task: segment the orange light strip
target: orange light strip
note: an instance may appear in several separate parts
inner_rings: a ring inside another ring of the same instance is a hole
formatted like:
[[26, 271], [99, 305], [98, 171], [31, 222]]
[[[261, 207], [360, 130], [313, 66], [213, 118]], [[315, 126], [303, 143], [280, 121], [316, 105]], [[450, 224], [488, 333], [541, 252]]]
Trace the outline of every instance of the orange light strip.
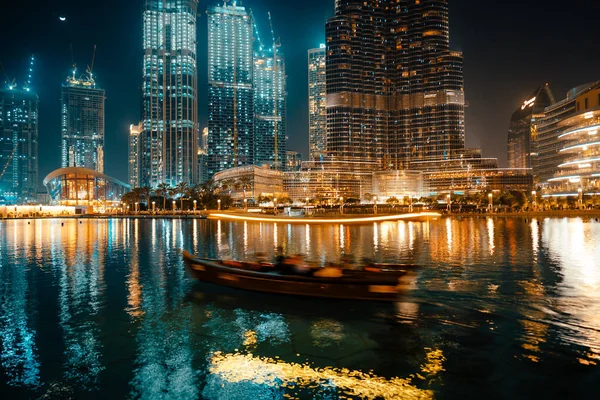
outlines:
[[209, 219], [224, 219], [250, 221], [263, 222], [299, 223], [307, 224], [308, 223], [318, 223], [322, 224], [333, 223], [364, 223], [377, 222], [394, 221], [410, 219], [427, 218], [436, 218], [441, 217], [441, 213], [428, 212], [416, 213], [395, 215], [376, 217], [354, 218], [323, 219], [305, 218], [265, 218], [249, 216], [243, 216], [224, 214], [210, 214]]

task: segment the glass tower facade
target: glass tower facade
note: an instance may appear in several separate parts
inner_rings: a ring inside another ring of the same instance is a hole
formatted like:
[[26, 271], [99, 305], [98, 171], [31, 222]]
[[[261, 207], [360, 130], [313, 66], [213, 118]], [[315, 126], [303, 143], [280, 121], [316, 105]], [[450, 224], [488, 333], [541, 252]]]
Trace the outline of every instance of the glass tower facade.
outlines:
[[461, 53], [449, 50], [448, 0], [336, 0], [335, 14], [326, 23], [327, 53], [326, 77], [327, 91], [327, 154], [337, 159], [374, 162], [383, 169], [403, 168], [413, 161], [451, 159], [464, 150], [465, 139], [464, 118], [464, 89]]
[[255, 112], [254, 141], [255, 145], [254, 154], [254, 163], [258, 165], [266, 164], [277, 170], [285, 169], [286, 165], [286, 101], [287, 97], [286, 84], [285, 65], [283, 57], [279, 50], [274, 53], [273, 48], [256, 54], [254, 60], [254, 108]]
[[78, 79], [74, 70], [72, 76], [68, 77], [61, 90], [61, 120], [62, 142], [62, 168], [79, 167], [91, 169], [102, 173], [104, 169], [105, 91], [97, 86], [91, 75], [83, 75]]
[[310, 161], [316, 161], [323, 160], [326, 154], [327, 115], [326, 100], [326, 49], [324, 44], [320, 48], [308, 50], [308, 79], [309, 119], [309, 157]]
[[552, 94], [548, 85], [542, 85], [535, 90], [533, 94], [526, 99], [513, 114], [510, 122], [508, 135], [507, 150], [508, 167], [512, 169], [521, 168], [533, 168], [537, 153], [535, 146], [539, 121], [544, 115], [544, 109], [555, 102]]
[[254, 64], [253, 60], [254, 42], [253, 18], [248, 10], [235, 2], [208, 8], [208, 147], [207, 161], [208, 176], [212, 176], [217, 172], [231, 168], [254, 163], [254, 89], [253, 84]]
[[140, 135], [143, 129], [143, 124], [139, 123], [138, 125], [130, 125], [129, 136], [129, 146], [128, 169], [129, 185], [134, 188], [136, 187], [140, 187], [139, 171], [140, 162], [139, 141]]
[[195, 184], [197, 180], [198, 122], [197, 97], [196, 21], [198, 0], [146, 0], [144, 4], [143, 19], [143, 78], [142, 83], [143, 129], [139, 136], [140, 162], [139, 180], [141, 186], [156, 187], [161, 181], [173, 186], [180, 182]]
[[36, 201], [37, 197], [38, 173], [38, 96], [30, 89], [20, 89], [8, 87], [0, 90], [0, 204], [23, 204]]

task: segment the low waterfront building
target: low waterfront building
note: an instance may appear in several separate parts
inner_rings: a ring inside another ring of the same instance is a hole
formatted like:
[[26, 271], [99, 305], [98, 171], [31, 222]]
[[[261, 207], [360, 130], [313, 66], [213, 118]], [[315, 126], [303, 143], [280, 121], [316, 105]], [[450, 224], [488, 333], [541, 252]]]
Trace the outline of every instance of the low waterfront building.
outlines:
[[373, 195], [384, 201], [392, 197], [399, 199], [407, 197], [415, 198], [419, 198], [425, 195], [423, 177], [422, 171], [402, 170], [395, 170], [393, 171], [385, 171], [373, 172], [372, 179]]
[[236, 200], [249, 199], [257, 200], [260, 196], [281, 196], [284, 192], [282, 176], [282, 172], [265, 166], [257, 166], [250, 165], [224, 170], [217, 173], [213, 176], [213, 182], [217, 188], [217, 192], [227, 194]]
[[341, 197], [348, 199], [353, 198], [361, 200], [367, 195], [372, 196], [373, 171], [378, 170], [375, 163], [324, 160], [326, 161], [304, 161], [298, 171], [286, 171], [283, 176], [283, 187], [293, 201], [304, 201], [308, 198], [324, 201], [336, 201]]
[[47, 175], [43, 182], [47, 188], [53, 205], [70, 206], [85, 206], [92, 207], [95, 212], [104, 212], [110, 207], [119, 204], [122, 196], [131, 189], [130, 185], [113, 178], [94, 170], [76, 167], [70, 167], [56, 170]]
[[286, 154], [286, 170], [291, 171], [295, 171], [300, 169], [302, 165], [303, 157], [302, 153], [301, 153], [294, 151], [287, 151]]

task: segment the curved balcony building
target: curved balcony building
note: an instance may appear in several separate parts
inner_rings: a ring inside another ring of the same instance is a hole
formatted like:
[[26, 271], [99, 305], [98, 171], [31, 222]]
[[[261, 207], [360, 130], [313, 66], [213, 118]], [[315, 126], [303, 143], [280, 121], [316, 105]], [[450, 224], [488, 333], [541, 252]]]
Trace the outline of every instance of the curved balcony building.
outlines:
[[93, 207], [95, 211], [105, 211], [107, 208], [120, 202], [122, 196], [130, 190], [130, 185], [105, 175], [97, 171], [85, 168], [74, 167], [57, 169], [47, 175], [43, 182], [47, 189], [52, 201], [53, 205], [70, 206], [82, 206]]

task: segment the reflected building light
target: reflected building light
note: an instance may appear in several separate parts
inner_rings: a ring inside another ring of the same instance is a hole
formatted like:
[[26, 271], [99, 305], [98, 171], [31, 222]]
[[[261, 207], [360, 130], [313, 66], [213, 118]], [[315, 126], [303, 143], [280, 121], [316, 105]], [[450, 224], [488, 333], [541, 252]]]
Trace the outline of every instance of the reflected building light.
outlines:
[[446, 233], [447, 241], [448, 253], [451, 254], [452, 252], [453, 239], [452, 224], [451, 218], [446, 218]]
[[278, 225], [279, 224], [275, 223], [273, 225], [273, 239], [274, 247], [277, 248], [278, 244]]
[[[306, 224], [305, 227], [305, 254], [308, 255], [310, 251], [311, 247], [310, 231], [310, 227], [309, 224]], [[288, 229], [291, 234], [291, 225], [288, 225]]]
[[[3, 301], [0, 305], [0, 348], [0, 363], [7, 374], [3, 376], [5, 383], [11, 386], [25, 386], [34, 389], [40, 385], [40, 363], [36, 343], [36, 331], [29, 327], [29, 313], [28, 300], [31, 294], [29, 288], [26, 268], [2, 268], [0, 263], [0, 297]], [[2, 240], [0, 240], [0, 250], [2, 247]]]
[[377, 251], [379, 246], [379, 232], [378, 227], [379, 229], [378, 223], [374, 223], [373, 226], [373, 237], [374, 251]]
[[197, 254], [198, 250], [198, 219], [195, 218], [193, 222], [193, 243], [194, 251], [193, 249], [194, 254]]
[[[293, 387], [304, 391], [321, 389], [324, 382], [334, 388], [339, 395], [362, 398], [392, 398], [415, 399], [434, 399], [434, 391], [429, 389], [420, 389], [413, 381], [414, 375], [408, 378], [393, 378], [389, 379], [360, 371], [329, 367], [319, 368], [314, 368], [306, 364], [301, 364], [247, 354], [234, 353], [230, 354], [217, 352], [212, 355], [209, 366], [209, 381], [217, 380], [209, 386], [220, 393], [229, 389], [228, 384], [250, 384], [254, 387], [259, 386], [256, 396], [272, 394], [272, 388]], [[426, 362], [421, 365], [418, 373], [426, 380], [431, 380], [444, 370], [443, 365], [445, 358], [441, 350], [429, 350], [426, 355]], [[212, 398], [215, 393], [204, 391], [206, 397]], [[318, 392], [314, 397], [320, 397]]]
[[221, 257], [222, 255], [223, 246], [222, 243], [222, 224], [221, 220], [218, 220], [217, 223], [217, 243], [218, 257]]
[[539, 221], [535, 218], [533, 218], [530, 224], [531, 229], [532, 245], [532, 249], [535, 260], [536, 261], [537, 261], [539, 245], [540, 236], [539, 235], [539, 227], [538, 225]]
[[248, 225], [247, 221], [244, 221], [243, 230], [243, 237], [244, 251], [244, 258], [246, 258], [248, 254]]
[[344, 250], [345, 248], [345, 228], [343, 224], [340, 224], [339, 229], [339, 245], [340, 249]]
[[569, 329], [561, 330], [560, 335], [563, 340], [576, 345], [589, 347], [592, 352], [600, 355], [600, 248], [597, 244], [597, 239], [600, 235], [600, 224], [585, 222], [580, 218], [572, 219], [545, 219], [542, 229], [541, 245], [552, 261], [558, 264], [561, 278], [558, 284], [558, 297], [555, 304], [557, 309], [564, 315], [569, 316], [568, 323]]
[[488, 245], [489, 247], [489, 251], [490, 255], [493, 255], [495, 250], [494, 226], [494, 222], [492, 218], [487, 218], [487, 227], [489, 243]]
[[409, 249], [412, 251], [414, 248], [415, 235], [414, 234], [414, 224], [411, 220], [409, 223], [408, 221], [409, 240]]

